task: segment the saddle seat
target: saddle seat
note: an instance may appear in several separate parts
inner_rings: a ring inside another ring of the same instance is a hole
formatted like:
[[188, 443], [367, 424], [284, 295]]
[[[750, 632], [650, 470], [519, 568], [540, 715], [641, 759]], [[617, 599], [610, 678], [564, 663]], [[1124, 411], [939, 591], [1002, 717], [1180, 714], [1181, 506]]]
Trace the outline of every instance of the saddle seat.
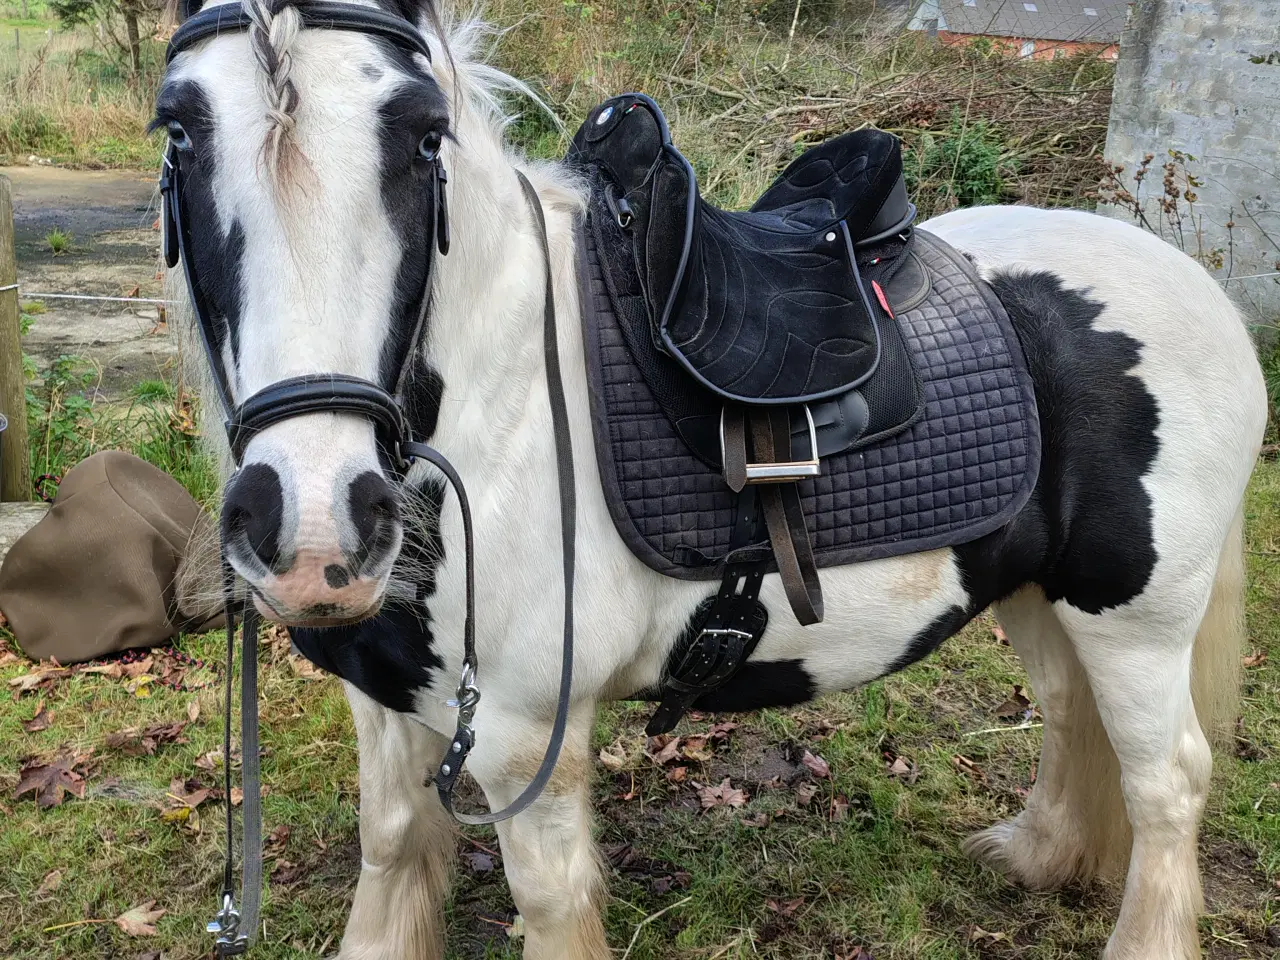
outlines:
[[[806, 152], [788, 167], [746, 213], [721, 210], [700, 197], [694, 170], [673, 144], [667, 122], [654, 101], [641, 94], [627, 94], [604, 103], [589, 116], [575, 138], [568, 158], [588, 161], [604, 175], [604, 199], [618, 225], [629, 234], [656, 348], [675, 360], [700, 385], [729, 401], [750, 405], [802, 405], [843, 394], [865, 382], [875, 371], [882, 354], [881, 322], [888, 317], [882, 286], [906, 249], [914, 210], [904, 184], [898, 140], [888, 133], [867, 129], [844, 134]], [[866, 284], [855, 251], [896, 242], [896, 248], [882, 252]]]

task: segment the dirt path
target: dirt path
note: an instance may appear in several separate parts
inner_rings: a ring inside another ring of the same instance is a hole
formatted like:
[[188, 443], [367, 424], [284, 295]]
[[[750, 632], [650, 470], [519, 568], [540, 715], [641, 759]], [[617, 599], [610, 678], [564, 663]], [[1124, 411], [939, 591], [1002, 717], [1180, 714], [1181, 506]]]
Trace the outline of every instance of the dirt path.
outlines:
[[[96, 296], [157, 298], [163, 295], [158, 273], [158, 232], [153, 225], [156, 219], [155, 178], [150, 173], [110, 171], [71, 171], [48, 167], [33, 166], [0, 168], [13, 182], [19, 283], [24, 301], [38, 298], [39, 293], [60, 293]], [[43, 371], [60, 354], [83, 356], [98, 372], [94, 400], [118, 400], [140, 380], [169, 378], [176, 348], [169, 334], [155, 329], [160, 316], [157, 305], [48, 299], [24, 340], [24, 347]], [[70, 250], [54, 256], [45, 237], [54, 228], [73, 234]]]

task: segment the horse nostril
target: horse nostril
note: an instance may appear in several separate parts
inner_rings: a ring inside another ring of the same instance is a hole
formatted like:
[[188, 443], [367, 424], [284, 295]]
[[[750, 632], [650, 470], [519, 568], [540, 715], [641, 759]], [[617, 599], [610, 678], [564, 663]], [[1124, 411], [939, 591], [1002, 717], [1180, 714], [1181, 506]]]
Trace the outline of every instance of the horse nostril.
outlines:
[[349, 488], [349, 509], [359, 542], [351, 572], [358, 574], [361, 567], [370, 559], [381, 560], [392, 547], [400, 524], [400, 505], [394, 489], [381, 475], [372, 471], [365, 471], [352, 481]]
[[230, 543], [241, 538], [247, 541], [254, 554], [273, 572], [280, 573], [276, 568], [280, 561], [280, 534], [283, 515], [283, 494], [279, 476], [272, 467], [261, 463], [252, 463], [241, 469], [229, 483], [225, 494], [222, 521], [224, 542]]

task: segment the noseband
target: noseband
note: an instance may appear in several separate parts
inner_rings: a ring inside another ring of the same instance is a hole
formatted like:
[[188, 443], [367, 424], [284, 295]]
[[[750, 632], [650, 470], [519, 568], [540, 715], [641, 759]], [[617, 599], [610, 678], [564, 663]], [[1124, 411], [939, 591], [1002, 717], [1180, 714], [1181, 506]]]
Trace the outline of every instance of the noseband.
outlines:
[[[439, 156], [430, 161], [433, 196], [431, 243], [416, 325], [399, 359], [399, 372], [391, 391], [365, 379], [339, 373], [311, 374], [278, 381], [236, 404], [232, 382], [221, 354], [216, 316], [205, 297], [191, 252], [182, 199], [183, 155], [171, 141], [166, 151], [161, 179], [164, 259], [171, 270], [181, 262], [203, 345], [224, 412], [228, 441], [237, 468], [251, 439], [261, 430], [294, 417], [317, 413], [354, 415], [371, 421], [395, 477], [401, 480], [415, 460], [425, 460], [441, 471], [457, 495], [462, 515], [465, 553], [465, 610], [462, 676], [449, 706], [458, 708], [457, 730], [433, 780], [444, 808], [461, 823], [492, 824], [521, 813], [539, 797], [555, 769], [567, 726], [573, 663], [573, 599], [576, 496], [567, 409], [559, 363], [551, 266], [543, 211], [537, 193], [522, 172], [516, 172], [537, 231], [545, 272], [544, 349], [559, 479], [564, 585], [563, 657], [558, 702], [547, 751], [534, 778], [511, 804], [500, 811], [475, 815], [457, 813], [451, 797], [463, 765], [476, 741], [472, 723], [480, 697], [474, 635], [474, 557], [471, 513], [463, 481], [446, 458], [430, 446], [415, 440], [399, 399], [420, 342], [428, 310], [437, 249], [442, 256], [449, 252], [449, 234], [445, 171]], [[258, 616], [250, 595], [244, 601], [241, 704], [243, 811], [242, 905], [238, 911], [234, 901], [231, 789], [231, 684], [235, 630], [234, 579], [224, 539], [222, 547], [227, 629], [227, 660], [223, 750], [227, 840], [221, 908], [207, 930], [217, 935], [216, 950], [220, 957], [244, 954], [257, 933], [262, 873], [261, 824], [256, 665]], [[294, 5], [305, 27], [365, 33], [432, 60], [424, 37], [407, 21], [375, 8], [346, 3], [299, 2]], [[169, 40], [167, 62], [202, 41], [229, 32], [245, 32], [254, 24], [239, 2], [204, 9], [186, 20]]]

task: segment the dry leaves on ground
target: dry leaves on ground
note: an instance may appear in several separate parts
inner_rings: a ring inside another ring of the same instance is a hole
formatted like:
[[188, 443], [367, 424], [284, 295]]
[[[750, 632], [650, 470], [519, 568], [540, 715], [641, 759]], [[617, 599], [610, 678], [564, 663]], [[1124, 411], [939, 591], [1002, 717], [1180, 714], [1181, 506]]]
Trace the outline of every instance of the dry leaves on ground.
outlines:
[[820, 779], [829, 779], [831, 776], [830, 766], [822, 757], [805, 750], [801, 759], [801, 763], [816, 777]]
[[14, 699], [16, 700], [24, 694], [39, 689], [47, 692], [53, 689], [57, 682], [71, 676], [72, 670], [56, 665], [42, 664], [38, 665], [27, 673], [14, 678], [9, 681], [9, 686], [14, 689]]
[[626, 761], [625, 749], [619, 740], [610, 746], [602, 747], [599, 754], [599, 758], [602, 765], [612, 772], [618, 772], [624, 768]]
[[914, 784], [918, 778], [919, 772], [914, 763], [909, 759], [903, 756], [896, 756], [885, 754], [886, 768], [888, 775], [909, 784]]
[[86, 765], [92, 754], [92, 750], [83, 752], [64, 750], [51, 760], [47, 761], [37, 758], [30, 761], [21, 768], [14, 798], [20, 798], [28, 793], [33, 793], [39, 809], [49, 809], [62, 803], [67, 792], [78, 798], [83, 798], [85, 794]]
[[965, 756], [956, 754], [952, 758], [952, 763], [957, 771], [966, 775], [976, 782], [983, 783], [987, 782], [985, 774], [979, 766], [972, 760]]
[[188, 743], [187, 739], [181, 735], [187, 724], [183, 720], [168, 723], [156, 724], [144, 728], [130, 727], [108, 734], [104, 740], [104, 745], [111, 749], [117, 749], [129, 756], [150, 756], [156, 753], [159, 745], [170, 743]]
[[722, 806], [731, 808], [745, 806], [749, 796], [744, 790], [732, 787], [729, 777], [725, 777], [719, 785], [713, 786], [702, 786], [695, 783], [698, 788], [697, 792], [703, 811], [710, 810]]
[[288, 660], [290, 668], [295, 675], [302, 679], [310, 681], [317, 681], [326, 679], [330, 675], [310, 661], [303, 657], [295, 655], [289, 655]]
[[52, 722], [53, 715], [46, 708], [45, 702], [42, 698], [38, 703], [33, 718], [21, 722], [24, 731], [28, 733], [35, 733], [48, 729]]
[[799, 897], [794, 899], [785, 901], [780, 901], [773, 899], [766, 900], [766, 908], [780, 916], [787, 917], [793, 916], [805, 901], [804, 897]]
[[1261, 666], [1267, 662], [1268, 656], [1266, 651], [1256, 650], [1250, 654], [1243, 657], [1242, 662], [1243, 667], [1248, 668], [1253, 668]]
[[1012, 695], [996, 709], [994, 715], [1000, 719], [1018, 719], [1023, 720], [1030, 719], [1036, 710], [1027, 696], [1022, 685], [1014, 685]]
[[157, 931], [154, 925], [167, 911], [163, 909], [153, 909], [156, 902], [154, 898], [136, 906], [115, 918], [115, 923], [126, 935], [136, 937], [156, 935]]
[[60, 886], [64, 875], [60, 869], [56, 869], [49, 872], [43, 879], [35, 892], [35, 897], [39, 898], [47, 896], [55, 892]]

